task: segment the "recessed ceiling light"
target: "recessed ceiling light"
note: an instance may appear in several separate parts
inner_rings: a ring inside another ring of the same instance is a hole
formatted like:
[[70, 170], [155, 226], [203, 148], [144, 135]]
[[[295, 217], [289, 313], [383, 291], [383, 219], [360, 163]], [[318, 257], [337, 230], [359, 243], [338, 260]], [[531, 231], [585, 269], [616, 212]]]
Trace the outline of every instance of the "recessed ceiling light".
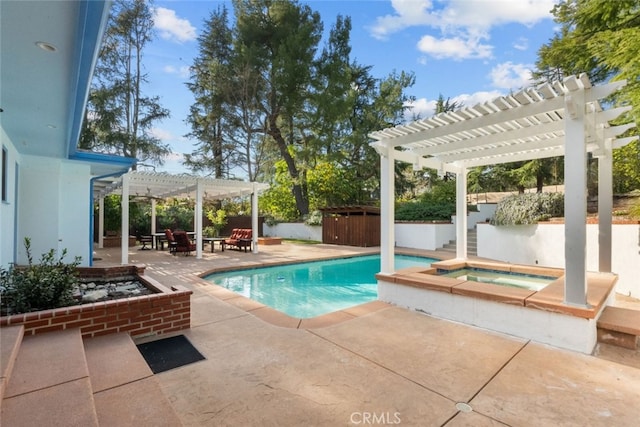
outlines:
[[39, 41], [35, 43], [36, 45], [37, 46], [43, 50], [49, 52], [56, 52], [57, 50], [57, 48], [53, 45], [49, 43], [41, 41]]

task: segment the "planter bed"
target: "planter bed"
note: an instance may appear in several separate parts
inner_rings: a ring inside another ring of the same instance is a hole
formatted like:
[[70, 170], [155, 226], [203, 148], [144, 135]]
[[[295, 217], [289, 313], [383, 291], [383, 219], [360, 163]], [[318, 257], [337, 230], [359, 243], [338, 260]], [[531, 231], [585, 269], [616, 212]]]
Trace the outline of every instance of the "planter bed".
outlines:
[[33, 335], [46, 332], [74, 328], [80, 328], [83, 337], [91, 337], [121, 332], [127, 332], [133, 337], [160, 335], [190, 328], [190, 298], [192, 291], [179, 286], [168, 288], [153, 279], [144, 276], [144, 267], [130, 266], [118, 266], [102, 268], [90, 267], [79, 268], [81, 281], [113, 281], [121, 279], [131, 278], [142, 283], [153, 292], [151, 294], [72, 306], [0, 317], [0, 327], [16, 325], [25, 325], [25, 335]]

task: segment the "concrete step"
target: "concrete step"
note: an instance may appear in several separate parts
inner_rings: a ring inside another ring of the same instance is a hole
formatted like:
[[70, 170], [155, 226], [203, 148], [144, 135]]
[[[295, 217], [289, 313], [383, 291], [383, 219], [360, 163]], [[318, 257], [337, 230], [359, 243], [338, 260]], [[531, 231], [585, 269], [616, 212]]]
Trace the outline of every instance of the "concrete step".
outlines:
[[110, 426], [128, 426], [137, 427], [143, 425], [164, 426], [178, 426], [182, 425], [169, 401], [162, 391], [159, 383], [132, 340], [126, 333], [121, 333], [86, 339], [84, 344], [99, 425]]
[[598, 342], [608, 344], [614, 345], [634, 350], [638, 348], [638, 336], [640, 336], [640, 311], [622, 307], [608, 306], [603, 311], [597, 323], [597, 328]]
[[174, 427], [182, 425], [160, 385], [132, 340], [126, 333], [107, 335], [83, 340], [78, 328], [23, 337], [23, 327], [2, 328], [0, 337], [2, 384], [5, 393], [0, 401], [0, 419], [3, 426], [126, 426], [137, 427], [146, 425]]
[[3, 327], [0, 332], [0, 404], [4, 396], [4, 392], [10, 379], [18, 352], [23, 339], [24, 331], [24, 326], [21, 325], [17, 326]]
[[98, 426], [98, 424], [81, 335], [79, 329], [71, 329], [24, 337], [18, 351], [14, 366], [2, 400], [1, 417], [3, 425], [12, 426]]

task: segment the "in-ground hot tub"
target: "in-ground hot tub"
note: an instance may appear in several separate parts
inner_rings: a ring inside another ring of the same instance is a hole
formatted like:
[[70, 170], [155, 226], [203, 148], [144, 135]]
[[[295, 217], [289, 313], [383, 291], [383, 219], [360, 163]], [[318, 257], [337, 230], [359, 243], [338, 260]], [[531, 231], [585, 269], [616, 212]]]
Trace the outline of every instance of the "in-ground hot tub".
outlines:
[[[611, 273], [587, 273], [587, 305], [577, 306], [564, 303], [564, 271], [560, 269], [499, 263], [462, 260], [449, 260], [432, 263], [431, 268], [417, 267], [400, 270], [392, 274], [378, 274], [378, 296], [381, 301], [416, 310], [434, 316], [484, 328], [584, 353], [591, 353], [597, 341], [597, 320], [605, 306], [614, 296], [613, 290], [618, 277]], [[545, 276], [552, 280], [537, 290], [531, 286], [513, 286], [515, 281], [520, 281], [529, 276]], [[489, 280], [476, 280], [479, 272], [483, 274], [492, 273], [497, 274], [503, 283], [493, 283]], [[471, 276], [458, 273], [462, 268], [472, 272]], [[452, 272], [459, 277], [446, 277]], [[512, 286], [505, 286], [505, 281], [510, 281]]]

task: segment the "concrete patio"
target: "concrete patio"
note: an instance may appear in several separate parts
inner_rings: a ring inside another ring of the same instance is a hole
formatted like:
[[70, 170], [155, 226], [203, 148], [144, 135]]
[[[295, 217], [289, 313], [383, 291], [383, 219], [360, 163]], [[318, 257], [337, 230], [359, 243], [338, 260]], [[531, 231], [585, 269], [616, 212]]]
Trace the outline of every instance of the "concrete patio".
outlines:
[[[625, 351], [603, 347], [598, 357], [580, 354], [434, 318], [420, 313], [379, 303], [370, 304], [370, 309], [355, 310], [324, 322], [278, 326], [278, 321], [266, 321], [259, 317], [260, 303], [248, 307], [246, 301], [230, 297], [200, 278], [199, 274], [215, 269], [373, 252], [369, 249], [323, 245], [296, 245], [286, 244], [261, 247], [259, 254], [230, 251], [210, 253], [207, 247], [203, 259], [171, 255], [166, 251], [129, 249], [130, 262], [147, 264], [146, 274], [166, 285], [180, 284], [193, 290], [191, 328], [185, 334], [207, 360], [155, 375], [184, 426], [265, 425], [371, 425], [392, 424], [429, 426], [502, 425], [525, 426], [560, 425], [593, 426], [636, 425], [640, 412], [640, 356], [637, 351]], [[118, 263], [121, 257], [118, 249], [97, 250], [96, 266]]]

